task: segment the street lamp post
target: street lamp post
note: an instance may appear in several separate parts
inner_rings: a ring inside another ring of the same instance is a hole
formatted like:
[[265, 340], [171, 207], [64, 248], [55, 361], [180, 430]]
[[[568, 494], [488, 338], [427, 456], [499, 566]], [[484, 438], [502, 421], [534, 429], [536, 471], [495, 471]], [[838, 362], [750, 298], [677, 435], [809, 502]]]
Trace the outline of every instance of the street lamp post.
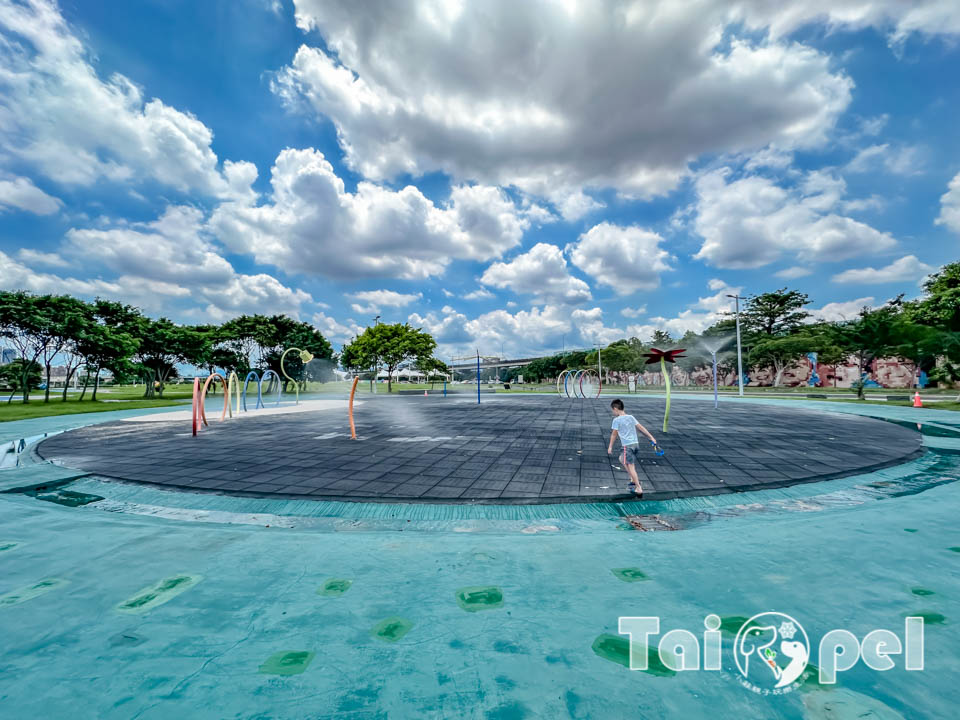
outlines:
[[733, 295], [729, 294], [726, 296], [735, 299], [736, 327], [737, 351], [738, 373], [738, 378], [739, 396], [744, 396], [743, 383], [742, 356], [741, 339], [739, 301], [741, 298], [738, 293]]

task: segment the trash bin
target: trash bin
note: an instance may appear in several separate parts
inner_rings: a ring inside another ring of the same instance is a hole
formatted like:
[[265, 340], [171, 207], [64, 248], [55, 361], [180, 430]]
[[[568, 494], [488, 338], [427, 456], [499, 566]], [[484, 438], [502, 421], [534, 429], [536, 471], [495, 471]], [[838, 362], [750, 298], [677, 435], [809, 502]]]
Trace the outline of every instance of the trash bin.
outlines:
[[504, 389], [506, 390], [510, 390], [510, 384], [508, 383], [504, 383]]

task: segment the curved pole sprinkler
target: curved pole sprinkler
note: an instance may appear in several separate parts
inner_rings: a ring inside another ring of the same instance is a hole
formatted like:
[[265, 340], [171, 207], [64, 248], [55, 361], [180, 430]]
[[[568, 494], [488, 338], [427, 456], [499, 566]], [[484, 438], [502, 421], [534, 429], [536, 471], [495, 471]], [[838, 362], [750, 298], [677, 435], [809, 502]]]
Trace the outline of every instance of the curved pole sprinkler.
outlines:
[[683, 349], [678, 349], [663, 351], [656, 348], [651, 348], [651, 352], [644, 354], [647, 358], [646, 364], [652, 364], [659, 361], [664, 380], [666, 393], [666, 404], [662, 432], [667, 432], [671, 400], [671, 388], [670, 375], [667, 371], [666, 362], [674, 363], [686, 351]]

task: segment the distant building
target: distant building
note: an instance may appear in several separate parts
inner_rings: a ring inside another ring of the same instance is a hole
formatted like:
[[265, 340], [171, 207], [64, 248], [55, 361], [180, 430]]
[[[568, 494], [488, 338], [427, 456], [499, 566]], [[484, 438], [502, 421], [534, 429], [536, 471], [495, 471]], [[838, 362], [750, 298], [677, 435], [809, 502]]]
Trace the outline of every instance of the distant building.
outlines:
[[15, 349], [11, 348], [2, 348], [0, 351], [0, 365], [8, 364], [17, 358], [17, 353]]

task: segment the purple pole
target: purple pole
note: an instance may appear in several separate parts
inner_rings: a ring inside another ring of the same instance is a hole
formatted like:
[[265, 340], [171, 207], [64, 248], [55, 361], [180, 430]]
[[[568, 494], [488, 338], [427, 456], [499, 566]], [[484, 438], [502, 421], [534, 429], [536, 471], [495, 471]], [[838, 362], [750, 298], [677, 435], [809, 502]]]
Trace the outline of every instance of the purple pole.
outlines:
[[478, 404], [480, 404], [480, 359], [479, 350], [477, 350], [477, 396]]

